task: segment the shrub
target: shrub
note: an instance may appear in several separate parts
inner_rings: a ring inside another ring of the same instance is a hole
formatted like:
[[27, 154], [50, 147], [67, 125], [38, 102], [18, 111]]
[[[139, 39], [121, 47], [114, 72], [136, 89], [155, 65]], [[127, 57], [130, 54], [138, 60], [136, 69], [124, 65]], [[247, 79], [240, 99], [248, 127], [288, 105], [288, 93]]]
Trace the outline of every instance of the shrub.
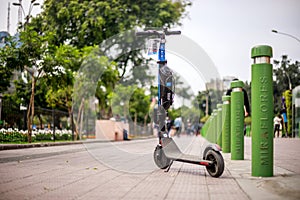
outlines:
[[[28, 140], [27, 131], [24, 131], [16, 129], [10, 129], [12, 128], [8, 129], [1, 129], [0, 132], [0, 143], [10, 143], [8, 142], [16, 143], [27, 142]], [[49, 141], [53, 140], [53, 135], [52, 131], [48, 130], [36, 130], [32, 132], [32, 142], [38, 141], [40, 142], [45, 141]], [[63, 130], [57, 130], [57, 132], [55, 135], [55, 139], [58, 140], [70, 140], [72, 139], [71, 135], [71, 131]]]

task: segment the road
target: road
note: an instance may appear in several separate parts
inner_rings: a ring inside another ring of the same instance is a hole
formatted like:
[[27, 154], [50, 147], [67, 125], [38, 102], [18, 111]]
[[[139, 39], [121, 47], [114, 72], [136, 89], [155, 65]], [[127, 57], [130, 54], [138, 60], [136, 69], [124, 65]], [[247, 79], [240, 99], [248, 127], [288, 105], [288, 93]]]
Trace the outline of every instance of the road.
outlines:
[[[230, 161], [230, 154], [223, 154], [226, 161], [226, 168], [221, 178], [211, 178], [204, 167], [190, 164], [175, 162], [168, 173], [157, 168], [153, 161], [153, 151], [158, 139], [150, 139], [119, 142], [91, 143], [50, 147], [46, 147], [0, 151], [0, 199], [86, 199], [204, 199], [279, 199], [285, 197], [289, 199], [299, 199], [300, 195], [299, 187], [300, 161], [300, 156], [286, 155], [286, 152], [278, 149], [283, 148], [291, 143], [295, 146], [292, 152], [299, 152], [299, 139], [275, 139], [275, 177], [263, 179], [251, 177], [249, 169], [250, 157], [250, 139], [245, 139], [245, 161]], [[184, 151], [191, 154], [199, 154], [204, 149], [205, 143], [204, 139], [200, 137], [188, 137], [184, 136], [175, 139], [180, 148]], [[288, 191], [281, 185], [290, 183], [296, 184]], [[274, 194], [274, 188], [283, 188], [280, 193]], [[293, 159], [297, 164], [291, 164], [289, 158]], [[293, 193], [287, 196], [286, 192]]]

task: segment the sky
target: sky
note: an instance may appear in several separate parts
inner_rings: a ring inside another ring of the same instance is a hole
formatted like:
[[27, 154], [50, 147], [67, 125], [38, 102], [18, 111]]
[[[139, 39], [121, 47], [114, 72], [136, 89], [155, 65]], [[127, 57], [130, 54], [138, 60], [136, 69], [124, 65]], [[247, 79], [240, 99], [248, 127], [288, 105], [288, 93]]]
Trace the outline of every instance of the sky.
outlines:
[[[221, 77], [228, 76], [232, 76], [237, 77], [241, 80], [251, 82], [251, 48], [257, 45], [270, 45], [273, 49], [273, 59], [280, 60], [282, 55], [287, 55], [293, 62], [297, 60], [300, 61], [300, 42], [290, 37], [284, 35], [272, 33], [271, 30], [274, 29], [294, 36], [300, 38], [300, 0], [193, 0], [193, 4], [189, 11], [189, 16], [182, 21], [182, 27], [175, 28], [181, 30], [183, 35], [189, 38], [199, 45], [204, 50], [216, 67]], [[10, 33], [12, 34], [16, 32], [18, 8], [12, 5], [13, 2], [18, 2], [18, 0], [0, 0], [0, 31], [7, 31], [7, 10], [8, 2], [11, 2], [10, 23]], [[28, 13], [30, 0], [23, 0], [24, 13]], [[39, 5], [32, 10], [32, 16], [42, 11]], [[187, 64], [186, 62], [175, 58], [175, 63], [183, 63]], [[37, 0], [41, 4], [44, 0]], [[180, 69], [176, 70], [180, 73]]]
[[186, 35], [195, 41], [205, 50], [216, 66], [221, 76], [234, 76], [244, 81], [251, 81], [251, 48], [257, 45], [270, 45], [273, 49], [273, 59], [280, 60], [282, 55], [288, 55], [292, 61], [300, 60], [300, 42], [287, 36], [273, 33], [270, 31], [273, 29], [292, 35], [300, 39], [300, 0], [195, 0], [190, 10], [189, 18], [182, 21], [183, 25], [182, 29], [182, 33]]

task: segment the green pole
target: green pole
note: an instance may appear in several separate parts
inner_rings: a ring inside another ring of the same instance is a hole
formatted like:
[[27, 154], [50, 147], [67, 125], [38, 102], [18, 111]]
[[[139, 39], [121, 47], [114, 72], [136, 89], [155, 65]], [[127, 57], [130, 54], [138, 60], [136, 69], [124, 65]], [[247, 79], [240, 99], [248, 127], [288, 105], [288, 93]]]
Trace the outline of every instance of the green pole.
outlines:
[[212, 116], [210, 116], [206, 122], [205, 125], [205, 131], [204, 135], [205, 133], [204, 137], [209, 141], [211, 140], [209, 138], [210, 134], [211, 124]]
[[207, 121], [206, 121], [202, 128], [200, 132], [201, 136], [204, 137], [206, 136], [206, 131]]
[[238, 81], [232, 81], [231, 84], [232, 91], [231, 94], [231, 112], [230, 117], [231, 115], [231, 159], [234, 160], [244, 160], [244, 132], [243, 134], [244, 126], [244, 95], [242, 89], [244, 85], [245, 84], [241, 81], [237, 80]]
[[225, 153], [230, 153], [230, 96], [223, 96], [222, 99], [223, 103], [222, 108], [222, 151]]
[[208, 118], [203, 126], [201, 130], [201, 136], [206, 138], [207, 137], [207, 133], [209, 124], [209, 118]]
[[273, 85], [272, 68], [272, 64], [270, 64], [270, 59], [272, 56], [272, 48], [269, 46], [262, 45], [264, 46], [257, 46], [252, 48], [251, 54], [251, 58], [253, 58], [254, 62], [252, 65], [251, 74], [252, 72], [251, 81], [251, 89], [252, 123], [252, 176], [270, 177], [273, 176], [273, 112], [274, 108], [273, 101]]
[[208, 121], [209, 121], [209, 124], [208, 125], [206, 138], [209, 142], [214, 143], [215, 133], [216, 130], [214, 129], [216, 129], [215, 124], [215, 110], [212, 111], [214, 112], [212, 112], [210, 117]]
[[212, 132], [213, 130], [212, 134], [213, 138], [212, 139], [212, 143], [216, 143], [217, 141], [217, 109], [214, 109], [213, 112], [213, 125], [212, 125], [213, 127]]
[[217, 117], [216, 115], [217, 121], [217, 143], [221, 148], [222, 146], [222, 104], [217, 104]]

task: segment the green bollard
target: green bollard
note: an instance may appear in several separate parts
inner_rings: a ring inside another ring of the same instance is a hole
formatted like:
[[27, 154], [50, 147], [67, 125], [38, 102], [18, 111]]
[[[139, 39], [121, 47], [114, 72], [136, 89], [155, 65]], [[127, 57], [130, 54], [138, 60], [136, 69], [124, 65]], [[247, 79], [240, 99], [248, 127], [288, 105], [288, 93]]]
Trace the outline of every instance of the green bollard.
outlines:
[[222, 104], [217, 104], [217, 143], [221, 148], [222, 146]]
[[230, 153], [230, 96], [223, 96], [222, 99], [223, 103], [222, 108], [222, 151], [225, 153]]
[[213, 112], [213, 117], [212, 132], [213, 130], [212, 134], [213, 138], [212, 139], [212, 143], [217, 143], [217, 109], [214, 109]]
[[209, 142], [214, 143], [215, 127], [215, 113], [213, 109], [213, 112], [212, 112], [210, 117], [208, 121], [209, 121], [209, 124], [207, 132], [207, 136], [206, 138]]
[[248, 125], [246, 127], [246, 136], [249, 137], [252, 135], [250, 134], [251, 132], [251, 127], [252, 126]]
[[207, 121], [206, 121], [204, 125], [202, 127], [200, 131], [200, 135], [203, 137], [206, 137], [206, 133]]
[[241, 81], [232, 81], [231, 84], [232, 91], [231, 94], [231, 115], [230, 113], [231, 119], [231, 159], [234, 160], [244, 160], [244, 132], [243, 134], [244, 128], [244, 95], [242, 89], [244, 85], [245, 84]]
[[205, 138], [207, 137], [207, 132], [209, 123], [209, 119], [207, 119], [201, 130], [201, 136]]
[[212, 116], [210, 116], [207, 121], [206, 124], [205, 133], [205, 137], [208, 141], [212, 140], [210, 139], [211, 135], [211, 131], [212, 125], [211, 127], [212, 120]]
[[214, 119], [213, 112], [210, 117], [209, 129], [208, 134], [208, 141], [212, 142], [213, 138], [213, 117]]
[[251, 56], [254, 60], [251, 71], [252, 75], [251, 80], [251, 94], [252, 116], [252, 123], [251, 127], [252, 131], [252, 176], [270, 177], [273, 176], [273, 112], [274, 108], [273, 99], [273, 89], [272, 64], [270, 64], [270, 59], [272, 56], [272, 48], [269, 46], [262, 45], [264, 46], [259, 46], [253, 47], [251, 52]]

